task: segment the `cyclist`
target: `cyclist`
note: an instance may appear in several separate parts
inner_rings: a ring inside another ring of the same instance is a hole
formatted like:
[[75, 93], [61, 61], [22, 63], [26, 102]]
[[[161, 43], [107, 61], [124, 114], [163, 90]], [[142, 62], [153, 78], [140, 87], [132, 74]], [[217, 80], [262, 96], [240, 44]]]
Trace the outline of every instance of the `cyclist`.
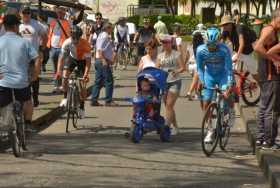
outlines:
[[[120, 54], [121, 50], [128, 49], [129, 44], [130, 40], [130, 38], [128, 30], [128, 26], [126, 24], [126, 18], [122, 17], [120, 17], [117, 24], [114, 29], [115, 48], [115, 52]], [[127, 67], [127, 64], [126, 61], [124, 66], [123, 64], [123, 69], [124, 71]]]
[[[219, 42], [220, 33], [218, 29], [214, 27], [210, 27], [207, 31], [207, 43], [202, 45], [198, 47], [196, 57], [197, 67], [199, 79], [201, 83], [201, 87], [204, 88], [202, 99], [203, 101], [203, 110], [207, 109], [213, 97], [214, 91], [210, 88], [214, 88], [217, 84], [221, 90], [226, 90], [225, 94], [228, 95], [230, 90], [233, 83], [232, 67], [232, 63], [231, 54], [228, 48], [225, 44]], [[211, 142], [213, 138], [212, 139], [214, 131], [212, 126], [212, 130], [210, 130], [205, 138], [204, 142]], [[232, 120], [232, 116], [229, 118]]]
[[150, 19], [148, 18], [144, 18], [144, 27], [139, 29], [137, 33], [136, 33], [134, 38], [133, 43], [136, 44], [138, 40], [138, 56], [141, 57], [145, 55], [145, 45], [147, 44], [151, 44], [155, 49], [156, 44], [156, 40], [155, 33], [156, 33], [155, 29], [151, 26]]
[[[81, 28], [77, 26], [72, 26], [70, 36], [71, 34], [71, 37], [65, 40], [65, 41], [62, 46], [62, 50], [59, 59], [58, 65], [58, 69], [57, 70], [63, 70], [61, 69], [64, 65], [63, 78], [63, 83], [64, 99], [61, 101], [60, 106], [62, 107], [67, 105], [67, 95], [68, 83], [68, 79], [70, 75], [77, 66], [78, 70], [78, 75], [76, 76], [83, 78], [83, 81], [87, 82], [89, 79], [89, 74], [91, 63], [91, 48], [89, 42], [86, 40], [81, 38], [82, 34], [83, 34]], [[84, 97], [81, 97], [80, 110], [79, 114], [80, 118], [84, 118], [85, 114], [84, 103]], [[57, 79], [61, 77], [61, 72], [59, 71], [55, 74]], [[79, 88], [81, 89], [80, 93], [86, 93], [85, 88]], [[68, 62], [64, 63], [66, 59], [67, 61]]]

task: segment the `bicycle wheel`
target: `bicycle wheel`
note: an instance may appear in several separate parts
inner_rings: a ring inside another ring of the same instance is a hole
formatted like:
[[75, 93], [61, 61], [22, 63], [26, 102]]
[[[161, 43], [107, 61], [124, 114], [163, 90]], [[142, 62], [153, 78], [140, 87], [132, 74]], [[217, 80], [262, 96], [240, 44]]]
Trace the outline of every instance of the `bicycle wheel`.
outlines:
[[74, 90], [73, 94], [74, 93], [73, 97], [74, 97], [72, 101], [74, 102], [72, 108], [73, 109], [72, 116], [72, 123], [74, 128], [77, 129], [77, 124], [79, 117], [80, 100], [80, 98], [79, 93], [77, 89], [74, 89]]
[[228, 143], [231, 133], [230, 131], [231, 129], [224, 121], [223, 124], [219, 129], [220, 133], [220, 145], [219, 143], [221, 150], [225, 151], [226, 149], [226, 147]]
[[71, 117], [73, 110], [72, 111], [73, 96], [73, 89], [70, 87], [69, 86], [67, 97], [67, 113], [66, 128], [66, 133], [70, 132], [68, 131], [69, 129], [69, 125]]
[[11, 142], [13, 153], [15, 157], [21, 157], [22, 155], [21, 149], [21, 145], [20, 141], [18, 137], [17, 131], [15, 130], [11, 131], [9, 133], [9, 139]]
[[140, 142], [142, 138], [144, 133], [143, 132], [142, 127], [139, 127], [141, 126], [134, 124], [136, 123], [132, 123], [131, 126], [131, 138], [132, 142], [137, 143], [139, 143]]
[[[213, 153], [217, 146], [218, 142], [219, 135], [217, 130], [219, 122], [219, 112], [216, 103], [211, 103], [208, 107], [205, 114], [204, 115], [202, 123], [201, 138], [202, 147], [204, 154], [208, 157]], [[205, 142], [206, 135], [208, 134], [208, 131], [213, 131], [212, 142]]]
[[248, 75], [245, 80], [241, 83], [241, 94], [242, 98], [246, 105], [250, 106], [254, 106], [259, 102], [260, 98], [260, 88], [257, 82], [253, 81], [252, 80], [248, 78]]

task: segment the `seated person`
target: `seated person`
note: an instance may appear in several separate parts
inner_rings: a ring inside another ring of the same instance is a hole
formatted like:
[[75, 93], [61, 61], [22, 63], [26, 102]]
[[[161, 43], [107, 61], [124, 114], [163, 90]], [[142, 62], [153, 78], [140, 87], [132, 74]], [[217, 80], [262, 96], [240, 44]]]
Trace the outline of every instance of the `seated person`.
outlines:
[[141, 89], [139, 90], [138, 95], [139, 96], [143, 97], [147, 102], [145, 106], [145, 111], [148, 115], [149, 120], [150, 119], [154, 119], [153, 118], [155, 114], [155, 108], [154, 104], [158, 102], [158, 97], [152, 92], [151, 85], [149, 79], [146, 78], [142, 80], [140, 84]]

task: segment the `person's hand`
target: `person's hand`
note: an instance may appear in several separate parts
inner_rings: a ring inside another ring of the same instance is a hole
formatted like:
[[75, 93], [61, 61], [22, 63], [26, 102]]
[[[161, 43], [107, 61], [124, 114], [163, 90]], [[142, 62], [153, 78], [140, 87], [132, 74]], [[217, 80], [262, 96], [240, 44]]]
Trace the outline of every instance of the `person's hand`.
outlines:
[[179, 73], [175, 70], [171, 72], [172, 76], [174, 77], [178, 76]]
[[61, 79], [61, 75], [62, 76], [60, 71], [59, 71], [57, 72], [56, 72], [55, 76], [55, 80], [57, 80]]
[[234, 54], [232, 57], [232, 62], [235, 63], [238, 61], [239, 57], [237, 54]]
[[204, 83], [200, 82], [198, 84], [198, 90], [201, 90], [205, 88], [205, 87]]
[[228, 99], [232, 91], [232, 87], [228, 87], [226, 91], [225, 91], [223, 95], [224, 95], [225, 99]]
[[83, 79], [85, 82], [89, 82], [89, 75], [87, 74], [86, 73], [83, 77]]

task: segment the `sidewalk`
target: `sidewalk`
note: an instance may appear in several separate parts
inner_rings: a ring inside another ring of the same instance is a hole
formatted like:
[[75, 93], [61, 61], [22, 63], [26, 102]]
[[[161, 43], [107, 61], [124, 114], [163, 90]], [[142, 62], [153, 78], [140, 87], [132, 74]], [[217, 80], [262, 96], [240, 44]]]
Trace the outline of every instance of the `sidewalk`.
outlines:
[[280, 151], [263, 150], [255, 147], [256, 134], [257, 130], [256, 115], [257, 111], [257, 107], [248, 107], [240, 103], [239, 108], [240, 106], [240, 111], [241, 117], [243, 120], [245, 124], [249, 141], [258, 160], [259, 164], [268, 180], [271, 188], [280, 188]]

